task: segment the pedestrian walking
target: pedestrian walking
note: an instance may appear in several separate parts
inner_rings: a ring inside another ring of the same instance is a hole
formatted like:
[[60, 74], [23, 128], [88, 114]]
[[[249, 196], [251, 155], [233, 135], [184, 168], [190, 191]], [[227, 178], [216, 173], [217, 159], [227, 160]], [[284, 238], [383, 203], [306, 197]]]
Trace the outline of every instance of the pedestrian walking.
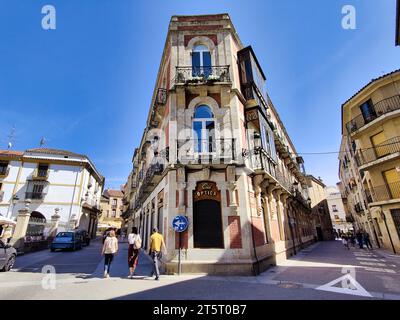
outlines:
[[109, 278], [111, 264], [115, 255], [117, 254], [118, 250], [118, 239], [116, 238], [115, 231], [111, 230], [105, 240], [102, 249], [102, 255], [105, 255], [104, 274], [104, 278]]
[[149, 253], [152, 258], [154, 263], [153, 270], [151, 274], [151, 276], [156, 275], [156, 276], [155, 280], [159, 280], [159, 262], [161, 258], [162, 252], [166, 253], [166, 249], [164, 240], [163, 236], [159, 233], [158, 234], [158, 230], [155, 226], [155, 228], [153, 228], [153, 232], [150, 238], [150, 248]]
[[358, 230], [356, 234], [357, 241], [360, 249], [363, 249], [363, 234], [361, 230]]
[[364, 244], [366, 245], [367, 249], [371, 249], [371, 250], [373, 249], [372, 244], [370, 240], [370, 236], [369, 236], [368, 232], [364, 231], [363, 236]]
[[142, 242], [142, 240], [140, 236], [136, 227], [132, 227], [132, 231], [128, 236], [128, 264], [130, 272], [128, 278], [132, 279], [135, 274], [135, 270], [137, 266], [140, 251]]
[[351, 232], [349, 237], [349, 241], [352, 247], [355, 248], [356, 244], [356, 240], [355, 236], [353, 232]]
[[342, 242], [345, 248], [349, 249], [347, 250], [351, 249], [349, 247], [348, 239], [347, 235], [343, 234], [342, 235]]

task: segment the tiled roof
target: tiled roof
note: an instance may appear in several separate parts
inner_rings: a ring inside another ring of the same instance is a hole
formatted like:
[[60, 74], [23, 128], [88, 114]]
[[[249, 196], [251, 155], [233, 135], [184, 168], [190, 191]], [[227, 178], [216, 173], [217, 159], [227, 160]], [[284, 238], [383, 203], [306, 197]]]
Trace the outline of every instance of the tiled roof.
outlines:
[[108, 189], [104, 191], [104, 193], [106, 197], [110, 197], [123, 198], [124, 196], [123, 192], [120, 190], [119, 190]]
[[83, 155], [79, 154], [64, 150], [57, 149], [43, 148], [32, 148], [34, 149], [29, 149], [25, 151], [28, 153], [38, 153], [49, 154], [66, 156], [81, 157], [86, 157]]
[[345, 102], [341, 105], [343, 106], [345, 105], [354, 98], [360, 93], [364, 90], [369, 86], [376, 82], [388, 76], [390, 76], [400, 71], [400, 69], [398, 69], [391, 72], [374, 79], [373, 79], [366, 85], [362, 88], [350, 98]]
[[21, 156], [25, 153], [20, 151], [6, 150], [0, 150], [0, 156], [14, 157], [15, 156]]

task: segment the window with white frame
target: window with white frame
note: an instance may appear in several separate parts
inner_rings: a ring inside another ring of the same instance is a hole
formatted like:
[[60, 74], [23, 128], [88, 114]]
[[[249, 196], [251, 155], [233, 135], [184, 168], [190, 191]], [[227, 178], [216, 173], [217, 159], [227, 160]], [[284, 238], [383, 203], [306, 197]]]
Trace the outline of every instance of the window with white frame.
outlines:
[[215, 121], [210, 107], [205, 105], [201, 105], [196, 108], [193, 121], [194, 151], [197, 153], [210, 153], [215, 152]]
[[197, 45], [193, 48], [192, 55], [192, 75], [195, 76], [203, 76], [208, 77], [211, 73], [211, 55], [209, 49], [204, 45]]

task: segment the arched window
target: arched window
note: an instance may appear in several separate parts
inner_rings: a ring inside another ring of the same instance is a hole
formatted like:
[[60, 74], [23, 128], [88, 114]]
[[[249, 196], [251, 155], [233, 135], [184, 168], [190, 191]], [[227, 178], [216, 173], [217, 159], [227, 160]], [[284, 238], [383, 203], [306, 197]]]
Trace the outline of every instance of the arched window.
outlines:
[[205, 105], [201, 105], [196, 108], [194, 115], [193, 125], [194, 143], [194, 148], [196, 153], [210, 153], [216, 150], [214, 146], [215, 142], [215, 123], [211, 109]]
[[193, 76], [203, 76], [208, 77], [211, 73], [211, 55], [209, 49], [204, 45], [197, 45], [193, 48], [192, 57], [192, 72]]

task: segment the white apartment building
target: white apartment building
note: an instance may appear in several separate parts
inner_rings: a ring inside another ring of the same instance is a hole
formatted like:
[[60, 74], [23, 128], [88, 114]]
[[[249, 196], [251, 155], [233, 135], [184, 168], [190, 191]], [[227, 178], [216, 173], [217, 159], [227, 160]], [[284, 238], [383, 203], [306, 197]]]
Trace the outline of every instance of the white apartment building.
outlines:
[[0, 214], [11, 219], [16, 220], [20, 210], [26, 208], [30, 214], [26, 237], [44, 237], [52, 217], [58, 217], [58, 231], [77, 227], [88, 231], [91, 236], [95, 236], [100, 208], [100, 200], [104, 184], [104, 178], [97, 170], [88, 157], [68, 151], [43, 148], [25, 150], [25, 152], [13, 151], [0, 151]]
[[333, 228], [337, 233], [343, 232], [347, 232], [353, 229], [352, 223], [347, 222], [345, 208], [342, 199], [342, 195], [340, 191], [337, 187], [333, 186], [328, 186], [325, 190], [331, 219]]

